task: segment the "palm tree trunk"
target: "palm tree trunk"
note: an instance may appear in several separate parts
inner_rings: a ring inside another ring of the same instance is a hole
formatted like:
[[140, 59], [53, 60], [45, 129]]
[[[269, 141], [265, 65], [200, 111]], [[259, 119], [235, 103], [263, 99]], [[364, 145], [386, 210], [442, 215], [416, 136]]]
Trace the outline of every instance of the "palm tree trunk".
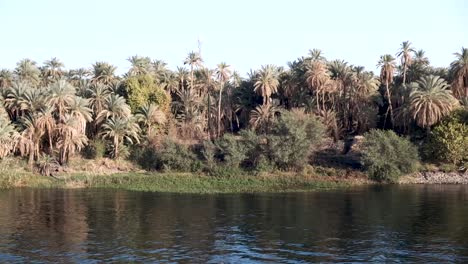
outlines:
[[[387, 79], [386, 82], [386, 89], [388, 104], [389, 104], [387, 112], [385, 117], [385, 121], [386, 121], [388, 113], [389, 111], [390, 113], [391, 126], [392, 128], [394, 123], [393, 116], [393, 109], [392, 105], [390, 92], [389, 89], [389, 84]], [[385, 127], [385, 123], [384, 121], [384, 125]]]
[[210, 101], [211, 95], [210, 97], [210, 93], [208, 90], [208, 95], [206, 96], [208, 96], [207, 100], [208, 100], [207, 104], [208, 104], [207, 108], [208, 112], [208, 116], [207, 120], [208, 124], [208, 132], [210, 139], [212, 138], [211, 127], [211, 123], [210, 125], [211, 119], [211, 105]]
[[114, 151], [115, 155], [114, 159], [117, 159], [119, 154], [119, 142], [118, 137], [114, 137], [114, 146], [115, 150]]
[[218, 108], [218, 121], [217, 130], [217, 134], [218, 138], [220, 136], [220, 132], [221, 128], [220, 129], [221, 117], [221, 111], [222, 95], [222, 91], [224, 84], [225, 83], [221, 83], [221, 86], [219, 91]]
[[406, 82], [406, 74], [407, 68], [407, 64], [405, 61], [404, 65], [403, 78], [403, 84], [407, 83]]
[[320, 94], [318, 90], [317, 89], [316, 96], [316, 101], [317, 107], [317, 111], [320, 112], [320, 101], [319, 103]]

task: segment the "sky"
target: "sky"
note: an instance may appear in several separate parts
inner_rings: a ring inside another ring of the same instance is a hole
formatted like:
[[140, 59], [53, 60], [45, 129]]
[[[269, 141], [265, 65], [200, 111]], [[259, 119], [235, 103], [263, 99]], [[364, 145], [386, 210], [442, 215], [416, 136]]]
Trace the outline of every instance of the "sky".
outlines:
[[148, 0], [41, 0], [0, 0], [0, 23], [2, 29], [0, 39], [0, 68], [13, 68], [21, 58], [30, 58], [40, 63], [55, 56], [65, 63], [66, 68], [90, 67], [95, 61], [106, 61], [117, 66], [120, 74], [126, 72], [130, 66], [127, 58], [133, 55], [147, 56], [166, 61], [172, 69], [182, 65], [184, 59], [191, 50], [198, 51], [198, 39], [201, 43], [201, 52], [207, 66], [212, 68], [224, 61], [244, 76], [250, 69], [257, 69], [266, 63], [286, 66], [287, 62], [306, 55], [309, 49], [320, 48], [328, 59], [343, 59], [352, 64], [365, 66], [369, 70], [376, 71], [376, 64], [380, 55], [387, 54], [395, 55], [402, 41], [410, 40], [415, 48], [425, 50], [433, 66], [448, 66], [453, 59], [453, 53], [468, 45], [468, 0], [399, 0], [389, 1], [367, 0], [324, 0], [320, 1], [294, 0], [281, 1], [247, 0], [185, 0], [152, 1]]

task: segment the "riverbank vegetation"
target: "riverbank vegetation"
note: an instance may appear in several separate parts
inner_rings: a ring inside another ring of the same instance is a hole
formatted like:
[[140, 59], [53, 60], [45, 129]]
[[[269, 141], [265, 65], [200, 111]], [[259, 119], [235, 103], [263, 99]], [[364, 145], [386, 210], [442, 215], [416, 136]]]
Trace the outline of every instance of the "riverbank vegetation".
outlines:
[[[430, 162], [438, 166], [451, 165], [454, 171], [465, 170], [468, 160], [468, 130], [467, 123], [468, 91], [468, 49], [464, 48], [454, 54], [454, 61], [446, 68], [432, 67], [423, 50], [416, 50], [409, 41], [404, 41], [394, 55], [383, 54], [377, 62], [378, 74], [342, 60], [328, 60], [322, 50], [314, 49], [304, 56], [288, 63], [288, 67], [265, 65], [243, 77], [223, 61], [213, 69], [206, 67], [200, 52], [190, 52], [179, 68], [171, 69], [162, 61], [135, 55], [127, 59], [131, 66], [128, 72], [120, 76], [116, 75], [116, 67], [106, 62], [96, 62], [89, 68], [67, 69], [59, 59], [53, 58], [40, 65], [30, 59], [20, 60], [15, 69], [0, 70], [0, 159], [24, 159], [27, 164], [24, 174], [59, 175], [66, 171], [73, 159], [99, 160], [105, 158], [128, 162], [138, 169], [168, 173], [190, 172], [198, 177], [213, 177], [214, 185], [221, 176], [226, 178], [241, 177], [237, 183], [242, 185], [257, 181], [262, 173], [280, 174], [289, 172], [298, 175], [312, 168], [334, 168], [341, 171], [366, 171], [370, 178], [381, 181], [396, 181], [400, 175], [410, 173], [425, 167], [417, 164]], [[129, 174], [96, 181], [96, 186], [103, 186], [105, 181], [124, 179], [121, 184], [130, 184]], [[141, 178], [142, 187], [147, 177], [139, 173], [134, 179]], [[241, 188], [228, 185], [220, 188]], [[193, 185], [199, 178], [193, 177]]]

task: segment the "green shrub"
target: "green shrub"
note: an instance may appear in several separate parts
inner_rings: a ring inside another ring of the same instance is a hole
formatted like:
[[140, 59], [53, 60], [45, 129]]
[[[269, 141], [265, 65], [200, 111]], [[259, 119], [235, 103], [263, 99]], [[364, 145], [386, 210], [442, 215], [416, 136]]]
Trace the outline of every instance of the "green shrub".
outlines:
[[265, 165], [270, 163], [268, 159], [265, 154], [266, 149], [266, 137], [258, 135], [255, 131], [251, 130], [242, 130], [239, 134], [242, 146], [245, 152], [246, 159], [244, 161], [242, 165], [248, 169], [254, 169], [258, 170], [262, 168], [259, 167], [263, 167], [268, 168]]
[[93, 139], [95, 140], [90, 141], [87, 146], [83, 149], [83, 157], [87, 159], [98, 159], [104, 157], [104, 156], [106, 152], [106, 144], [103, 140], [97, 139]]
[[214, 144], [215, 144], [219, 151], [220, 157], [224, 164], [228, 166], [235, 167], [237, 168], [247, 157], [246, 153], [247, 151], [245, 144], [235, 136], [231, 134], [226, 134], [222, 137], [217, 139]]
[[419, 167], [419, 158], [417, 148], [408, 140], [397, 135], [392, 131], [386, 130], [372, 130], [364, 135], [365, 139], [363, 143], [361, 161], [367, 171], [369, 177], [376, 180], [383, 181], [396, 182], [401, 175], [413, 172]]
[[468, 160], [468, 111], [459, 110], [455, 112], [451, 115], [443, 120], [440, 124], [436, 125], [431, 132], [427, 141], [423, 148], [423, 157], [428, 160], [442, 162], [447, 162], [458, 165], [462, 164]]
[[157, 166], [158, 162], [157, 152], [153, 146], [139, 145], [135, 145], [133, 146], [131, 151], [130, 160], [134, 161], [135, 162], [144, 169], [147, 170], [155, 170]]
[[283, 111], [278, 119], [274, 121], [269, 133], [267, 136], [267, 154], [272, 162], [279, 168], [284, 169], [292, 168], [299, 169], [308, 163], [308, 159], [311, 152], [311, 147], [319, 142], [323, 135], [324, 130], [322, 124], [313, 117], [309, 115], [292, 112]]
[[157, 170], [174, 171], [180, 171], [184, 172], [200, 170], [201, 166], [201, 162], [198, 161], [196, 155], [185, 145], [176, 142], [169, 139], [165, 139], [159, 147], [155, 149], [156, 153], [156, 162], [155, 167]]
[[216, 151], [217, 149], [215, 144], [209, 140], [205, 140], [207, 141], [203, 141], [200, 152], [201, 156], [201, 157], [205, 162], [207, 167], [210, 168], [216, 166]]

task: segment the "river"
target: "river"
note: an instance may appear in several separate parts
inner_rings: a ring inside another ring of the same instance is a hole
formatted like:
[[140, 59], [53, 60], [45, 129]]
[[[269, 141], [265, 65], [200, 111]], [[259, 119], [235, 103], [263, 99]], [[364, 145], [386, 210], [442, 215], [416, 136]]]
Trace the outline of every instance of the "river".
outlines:
[[26, 262], [53, 263], [149, 262], [216, 263], [266, 263], [345, 262], [468, 262], [468, 186], [456, 185], [408, 186], [389, 185], [358, 187], [350, 189], [303, 193], [193, 195], [136, 192], [106, 189], [22, 189], [0, 190], [0, 263], [22, 263]]

